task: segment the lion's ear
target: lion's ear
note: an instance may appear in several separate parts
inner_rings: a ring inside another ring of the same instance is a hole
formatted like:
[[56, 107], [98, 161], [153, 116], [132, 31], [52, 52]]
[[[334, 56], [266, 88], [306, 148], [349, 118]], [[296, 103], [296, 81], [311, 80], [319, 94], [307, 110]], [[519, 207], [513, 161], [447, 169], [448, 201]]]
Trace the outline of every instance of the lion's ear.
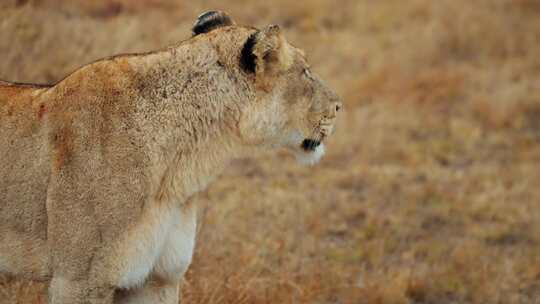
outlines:
[[248, 72], [254, 73], [257, 75], [274, 75], [281, 71], [287, 70], [293, 62], [292, 50], [286, 41], [278, 25], [271, 25], [251, 35], [244, 45], [241, 56], [241, 66]]
[[193, 35], [195, 36], [200, 34], [207, 33], [215, 29], [220, 27], [229, 26], [234, 24], [234, 22], [228, 14], [224, 12], [220, 11], [208, 11], [198, 16], [198, 17], [192, 28]]

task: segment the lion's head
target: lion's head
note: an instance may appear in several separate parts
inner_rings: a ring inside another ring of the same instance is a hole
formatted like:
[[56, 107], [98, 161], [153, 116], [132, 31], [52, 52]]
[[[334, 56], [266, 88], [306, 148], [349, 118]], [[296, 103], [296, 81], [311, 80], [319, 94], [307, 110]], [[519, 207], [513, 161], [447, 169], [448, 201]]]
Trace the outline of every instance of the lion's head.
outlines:
[[251, 35], [243, 48], [241, 64], [244, 70], [252, 72], [257, 90], [257, 98], [245, 111], [245, 118], [242, 131], [250, 137], [256, 136], [260, 144], [269, 147], [285, 147], [293, 151], [300, 162], [310, 164], [316, 163], [324, 153], [324, 140], [333, 133], [336, 117], [342, 106], [340, 99], [333, 90], [326, 86], [320, 78], [313, 73], [303, 51], [293, 46], [287, 42], [278, 26], [272, 25]]
[[[334, 91], [324, 84], [322, 80], [313, 73], [303, 51], [289, 44], [278, 25], [270, 25], [261, 30], [249, 28], [249, 37], [243, 39], [238, 63], [254, 92], [254, 98], [242, 106], [242, 112], [239, 125], [241, 136], [246, 144], [262, 147], [285, 147], [294, 152], [300, 162], [308, 164], [316, 163], [324, 153], [324, 140], [333, 133], [336, 117], [342, 106], [340, 99]], [[210, 31], [217, 27], [226, 27], [235, 26], [229, 16], [222, 12], [209, 12], [200, 16], [193, 29], [195, 35]]]

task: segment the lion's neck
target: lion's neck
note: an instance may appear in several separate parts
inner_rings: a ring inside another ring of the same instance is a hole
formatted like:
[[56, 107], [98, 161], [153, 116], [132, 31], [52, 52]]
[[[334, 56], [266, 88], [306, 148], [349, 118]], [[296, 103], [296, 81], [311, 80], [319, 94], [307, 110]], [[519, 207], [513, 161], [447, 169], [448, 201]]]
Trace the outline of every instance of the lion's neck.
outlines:
[[227, 109], [215, 106], [210, 109], [204, 110], [190, 111], [189, 115], [179, 114], [180, 119], [170, 127], [174, 134], [167, 132], [170, 139], [170, 150], [162, 154], [168, 165], [163, 172], [163, 182], [160, 186], [159, 195], [161, 199], [179, 201], [184, 201], [192, 195], [205, 189], [223, 170], [230, 161], [243, 153], [236, 139], [238, 135], [230, 127], [228, 119], [232, 118], [232, 113], [227, 113]]
[[[209, 66], [207, 71], [194, 75], [178, 75], [179, 79], [168, 79], [158, 75], [154, 77], [147, 77], [150, 81], [143, 86], [148, 90], [148, 96], [141, 105], [141, 112], [151, 119], [145, 119], [150, 125], [152, 136], [147, 139], [152, 147], [154, 174], [154, 181], [157, 199], [167, 201], [184, 201], [197, 192], [205, 189], [214, 178], [221, 173], [227, 164], [235, 157], [245, 153], [241, 147], [238, 131], [239, 112], [238, 101], [238, 94], [232, 97], [224, 94], [222, 90], [216, 89], [216, 84], [224, 81], [208, 78], [219, 74], [219, 66]], [[225, 86], [234, 84], [224, 83]]]
[[233, 146], [232, 142], [224, 140], [209, 134], [206, 140], [199, 141], [194, 145], [187, 147], [183, 145], [179, 146], [175, 154], [169, 161], [169, 165], [164, 172], [163, 177], [164, 183], [160, 185], [158, 192], [158, 198], [170, 201], [185, 201], [194, 194], [205, 189], [223, 171], [225, 167], [235, 156], [240, 154]]

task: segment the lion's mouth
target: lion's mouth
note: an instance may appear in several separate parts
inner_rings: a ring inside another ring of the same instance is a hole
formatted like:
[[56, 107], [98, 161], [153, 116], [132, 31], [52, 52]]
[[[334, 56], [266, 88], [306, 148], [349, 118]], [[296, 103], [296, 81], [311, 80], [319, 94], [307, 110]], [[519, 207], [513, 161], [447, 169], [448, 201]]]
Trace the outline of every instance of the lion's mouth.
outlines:
[[302, 141], [301, 146], [302, 149], [307, 152], [311, 152], [315, 151], [317, 147], [321, 144], [321, 141], [319, 140], [311, 139], [307, 138]]

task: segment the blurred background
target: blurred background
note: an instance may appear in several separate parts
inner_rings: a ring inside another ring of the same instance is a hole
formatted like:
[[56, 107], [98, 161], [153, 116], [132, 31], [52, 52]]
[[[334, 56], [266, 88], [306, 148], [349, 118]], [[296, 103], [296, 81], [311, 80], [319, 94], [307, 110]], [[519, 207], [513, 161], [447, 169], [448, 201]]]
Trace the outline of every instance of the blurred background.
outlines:
[[[25, 82], [54, 83], [85, 63], [113, 54], [153, 50], [190, 37], [190, 28], [199, 13], [213, 8], [229, 12], [238, 23], [261, 27], [270, 23], [281, 24], [289, 41], [306, 51], [314, 70], [342, 95], [346, 105], [335, 136], [329, 140], [328, 153], [320, 165], [310, 168], [298, 166], [290, 155], [281, 152], [235, 161], [220, 179], [198, 197], [201, 219], [195, 256], [182, 291], [186, 303], [540, 303], [540, 0], [350, 0], [274, 1], [96, 0], [0, 0], [0, 79]], [[45, 285], [0, 279], [0, 303], [46, 303]]]

